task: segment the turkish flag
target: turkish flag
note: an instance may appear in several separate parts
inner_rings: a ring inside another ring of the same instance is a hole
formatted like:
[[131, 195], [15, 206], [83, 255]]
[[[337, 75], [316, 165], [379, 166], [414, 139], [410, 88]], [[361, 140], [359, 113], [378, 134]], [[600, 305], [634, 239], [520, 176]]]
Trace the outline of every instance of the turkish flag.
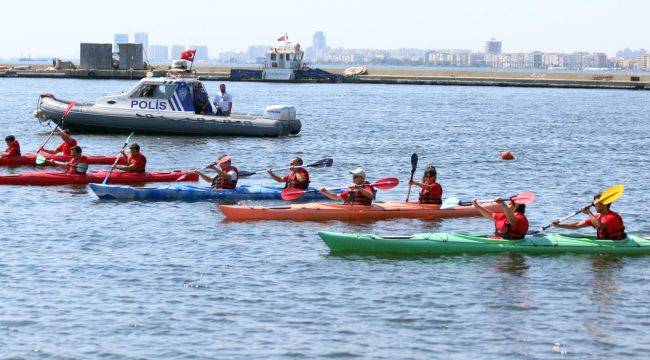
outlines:
[[181, 59], [186, 60], [193, 62], [196, 51], [197, 50], [184, 50], [180, 55]]
[[288, 40], [288, 36], [285, 32], [285, 35], [282, 36], [277, 39], [277, 41], [286, 41]]

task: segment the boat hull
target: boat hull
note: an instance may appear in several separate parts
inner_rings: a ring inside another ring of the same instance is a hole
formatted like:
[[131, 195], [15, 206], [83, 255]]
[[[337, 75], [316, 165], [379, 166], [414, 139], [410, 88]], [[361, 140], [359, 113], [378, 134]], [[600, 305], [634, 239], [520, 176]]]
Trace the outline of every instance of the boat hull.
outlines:
[[[28, 154], [17, 156], [8, 156], [0, 157], [0, 166], [36, 166], [35, 162], [38, 154], [34, 153], [26, 153]], [[117, 156], [102, 156], [86, 155], [88, 164], [93, 165], [111, 165], [116, 162]], [[62, 162], [67, 162], [72, 159], [72, 156], [67, 156], [59, 154], [41, 154], [47, 159]], [[126, 164], [126, 158], [122, 156], [118, 162], [118, 164]], [[54, 164], [44, 163], [43, 166], [54, 166]]]
[[[101, 183], [108, 174], [108, 171], [93, 171], [83, 175], [48, 172], [37, 172], [0, 176], [0, 185], [20, 185], [43, 186], [72, 185], [83, 185], [91, 183]], [[165, 172], [130, 173], [118, 171], [114, 171], [111, 175], [108, 182], [112, 184], [135, 184], [151, 182], [168, 182], [180, 181], [198, 181], [198, 175], [194, 172], [179, 171]]]

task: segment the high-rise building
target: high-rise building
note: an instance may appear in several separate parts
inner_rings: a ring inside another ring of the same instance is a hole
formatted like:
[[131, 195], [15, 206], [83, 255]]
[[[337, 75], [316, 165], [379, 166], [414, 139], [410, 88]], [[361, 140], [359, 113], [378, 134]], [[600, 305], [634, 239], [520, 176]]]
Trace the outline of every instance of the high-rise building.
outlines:
[[486, 41], [485, 46], [485, 53], [488, 54], [494, 55], [498, 55], [502, 53], [502, 42], [493, 38], [488, 41]]
[[196, 50], [195, 59], [196, 60], [198, 60], [207, 61], [209, 57], [207, 46], [203, 45], [190, 45], [189, 49], [193, 49]]
[[143, 50], [148, 50], [148, 33], [140, 32], [142, 33], [135, 33], [134, 36], [134, 43], [141, 44], [143, 45]]
[[185, 49], [185, 47], [181, 45], [172, 45], [171, 47], [171, 51], [170, 56], [171, 60], [176, 60], [180, 59], [181, 52], [182, 53]]
[[314, 33], [313, 38], [313, 48], [316, 50], [324, 50], [326, 47], [326, 37], [322, 31], [318, 31]]
[[129, 41], [129, 35], [127, 34], [114, 34], [113, 52], [117, 53], [119, 52], [119, 48], [118, 44], [123, 43], [128, 43]]
[[169, 60], [168, 56], [169, 52], [168, 50], [168, 46], [162, 45], [150, 45], [149, 50], [148, 57], [151, 62], [166, 62]]

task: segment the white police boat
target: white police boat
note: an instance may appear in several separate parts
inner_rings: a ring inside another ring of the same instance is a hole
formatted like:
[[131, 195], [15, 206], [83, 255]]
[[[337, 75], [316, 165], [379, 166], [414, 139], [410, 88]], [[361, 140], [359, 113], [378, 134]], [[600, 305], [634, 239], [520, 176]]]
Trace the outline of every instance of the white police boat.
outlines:
[[[128, 132], [176, 135], [253, 136], [284, 136], [300, 133], [302, 123], [296, 117], [296, 109], [292, 106], [276, 105], [268, 106], [261, 115], [232, 114], [225, 116], [195, 114], [194, 97], [194, 88], [197, 82], [203, 87], [198, 79], [186, 76], [171, 76], [169, 77], [149, 77], [142, 79], [131, 91], [118, 95], [102, 97], [93, 104], [78, 104], [71, 108], [67, 116], [63, 116], [71, 102], [57, 98], [51, 94], [41, 94], [34, 116], [41, 121], [50, 120], [60, 124], [63, 120], [64, 127], [74, 130], [105, 133]], [[214, 107], [210, 103], [210, 107], [214, 115]]]

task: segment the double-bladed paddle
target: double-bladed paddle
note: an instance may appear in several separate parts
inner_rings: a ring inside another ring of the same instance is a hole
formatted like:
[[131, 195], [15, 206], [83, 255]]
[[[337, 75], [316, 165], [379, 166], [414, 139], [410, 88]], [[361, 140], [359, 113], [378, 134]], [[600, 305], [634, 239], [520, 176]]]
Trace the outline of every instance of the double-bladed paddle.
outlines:
[[108, 180], [112, 173], [119, 160], [122, 153], [128, 144], [130, 138], [134, 135], [133, 131], [126, 139], [115, 161], [112, 165], [109, 171], [109, 172], [102, 182], [103, 186], [107, 184]]
[[[509, 198], [508, 199], [517, 203], [518, 204], [530, 204], [534, 202], [535, 196], [533, 192], [527, 190]], [[472, 204], [471, 201], [461, 201], [455, 197], [450, 197], [442, 202], [440, 209], [442, 210], [458, 206], [468, 206]], [[484, 200], [479, 200], [476, 202], [482, 203], [493, 202], [495, 199], [488, 199]]]
[[[298, 199], [307, 193], [313, 193], [318, 192], [321, 190], [314, 189], [310, 190], [292, 189], [286, 189], [282, 191], [281, 196], [282, 200], [291, 201]], [[389, 190], [395, 188], [399, 183], [399, 179], [395, 178], [384, 178], [372, 183], [372, 186], [378, 189], [385, 190]], [[341, 190], [349, 187], [340, 187], [338, 188], [332, 188], [327, 190]]]
[[[333, 163], [333, 159], [327, 158], [328, 159], [323, 159], [310, 164], [298, 166], [305, 168], [309, 167], [312, 168], [318, 168], [331, 167]], [[262, 170], [252, 171], [240, 171], [239, 176], [240, 178], [244, 177], [248, 177], [262, 172], [266, 172], [268, 170], [266, 169]], [[290, 169], [292, 166], [286, 166], [284, 167], [272, 168], [272, 171], [277, 171]]]
[[[86, 172], [88, 168], [88, 164], [86, 163], [80, 163], [75, 165], [77, 172], [84, 173]], [[36, 165], [41, 165], [45, 163], [48, 159], [42, 155], [38, 154], [35, 161]], [[66, 166], [67, 164], [63, 162], [58, 162], [53, 160], [49, 160], [56, 165]]]
[[[606, 205], [612, 203], [619, 199], [622, 195], [624, 190], [624, 184], [619, 184], [610, 187], [603, 191], [597, 200], [595, 200], [588, 205], [587, 204], [587, 209], [596, 205], [594, 204], [601, 203]], [[570, 218], [576, 216], [582, 212], [582, 208], [557, 220], [554, 224], [558, 224], [565, 221]], [[542, 232], [546, 230], [552, 226], [552, 223], [544, 226], [537, 230], [529, 232], [528, 235], [534, 235]]]
[[406, 198], [406, 202], [408, 202], [410, 196], [412, 185], [411, 186], [411, 181], [413, 181], [414, 175], [416, 171], [418, 162], [418, 155], [414, 152], [411, 156], [411, 166], [412, 166], [407, 196]]
[[[38, 152], [39, 151], [45, 147], [52, 137], [53, 135], [59, 127], [59, 125], [63, 123], [63, 121], [69, 114], [77, 103], [73, 101], [73, 102], [69, 103], [69, 104], [63, 114], [60, 123], [55, 123], [55, 127], [54, 128], [50, 133], [43, 144], [38, 148]], [[41, 164], [37, 164], [37, 165], [41, 165], [42, 163]]]
[[231, 156], [227, 155], [215, 162], [211, 163], [204, 167], [195, 169], [193, 171], [183, 175], [179, 177], [176, 181], [179, 182], [184, 180], [188, 175], [192, 173], [201, 171], [209, 168], [216, 165], [220, 165], [220, 164], [231, 160]]

